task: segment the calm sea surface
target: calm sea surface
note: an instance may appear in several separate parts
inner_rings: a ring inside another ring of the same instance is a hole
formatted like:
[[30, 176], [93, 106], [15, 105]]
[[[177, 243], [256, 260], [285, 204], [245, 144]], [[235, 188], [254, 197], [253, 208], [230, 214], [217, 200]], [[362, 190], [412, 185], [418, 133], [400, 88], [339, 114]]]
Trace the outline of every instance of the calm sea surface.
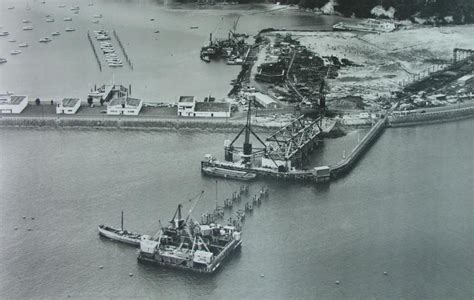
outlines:
[[[125, 210], [125, 225], [128, 229], [151, 234], [158, 230], [158, 221], [168, 222], [176, 206], [204, 190], [205, 196], [192, 213], [198, 220], [202, 212], [211, 211], [215, 204], [215, 179], [200, 176], [199, 162], [204, 153], [214, 153], [222, 157], [222, 140], [233, 137], [233, 133], [207, 133], [203, 132], [18, 129], [0, 129], [0, 298], [109, 297], [138, 297], [168, 299], [265, 298], [408, 298], [468, 299], [473, 297], [474, 259], [474, 188], [473, 119], [458, 122], [410, 128], [389, 129], [348, 176], [327, 186], [266, 181], [251, 182], [251, 196], [264, 183], [271, 189], [270, 198], [248, 218], [244, 226], [244, 244], [241, 252], [230, 259], [214, 276], [202, 276], [137, 264], [135, 249], [99, 238], [96, 227], [100, 223], [120, 225], [120, 210]], [[343, 139], [327, 140], [312, 164], [339, 159], [343, 150], [349, 151], [357, 141], [357, 132]], [[220, 203], [239, 187], [237, 182], [218, 180], [218, 197]]]

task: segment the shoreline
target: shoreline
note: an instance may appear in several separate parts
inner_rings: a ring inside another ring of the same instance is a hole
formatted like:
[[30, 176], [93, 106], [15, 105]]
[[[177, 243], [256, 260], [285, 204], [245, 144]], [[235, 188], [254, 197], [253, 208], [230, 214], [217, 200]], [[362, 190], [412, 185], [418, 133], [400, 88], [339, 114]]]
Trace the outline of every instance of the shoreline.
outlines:
[[[245, 120], [235, 119], [212, 119], [208, 118], [196, 119], [170, 118], [156, 117], [130, 116], [119, 117], [115, 116], [88, 116], [80, 117], [66, 116], [47, 116], [41, 115], [21, 117], [4, 115], [0, 117], [0, 128], [40, 128], [63, 129], [92, 129], [147, 130], [157, 131], [162, 130], [211, 130], [217, 132], [227, 132], [241, 129], [245, 124]], [[462, 120], [474, 117], [474, 107], [463, 108], [442, 110], [406, 116], [390, 116], [390, 127], [404, 127], [434, 124]], [[271, 131], [280, 129], [280, 126], [270, 125], [266, 126], [260, 123], [252, 125], [260, 132]], [[362, 127], [360, 126], [340, 125], [335, 127], [340, 129], [345, 132], [349, 129], [354, 129]], [[344, 135], [337, 135], [336, 138]]]

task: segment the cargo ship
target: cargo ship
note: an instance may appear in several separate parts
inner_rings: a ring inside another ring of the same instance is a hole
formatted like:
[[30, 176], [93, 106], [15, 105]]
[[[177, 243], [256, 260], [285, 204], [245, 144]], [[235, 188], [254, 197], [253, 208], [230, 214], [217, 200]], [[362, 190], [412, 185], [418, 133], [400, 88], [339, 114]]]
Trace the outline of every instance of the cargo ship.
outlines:
[[111, 226], [103, 225], [98, 226], [99, 235], [106, 237], [112, 240], [132, 245], [139, 247], [142, 235], [137, 233], [130, 232], [123, 229], [123, 212], [122, 210], [121, 224], [121, 228], [115, 228]]
[[216, 224], [202, 225], [197, 222], [191, 221], [190, 214], [184, 219], [181, 212], [182, 206], [180, 203], [168, 227], [161, 227], [155, 239], [145, 235], [141, 237], [139, 254], [137, 258], [139, 262], [174, 268], [202, 273], [212, 273], [218, 269], [226, 257], [241, 247], [241, 231], [235, 227], [228, 225], [224, 226]]

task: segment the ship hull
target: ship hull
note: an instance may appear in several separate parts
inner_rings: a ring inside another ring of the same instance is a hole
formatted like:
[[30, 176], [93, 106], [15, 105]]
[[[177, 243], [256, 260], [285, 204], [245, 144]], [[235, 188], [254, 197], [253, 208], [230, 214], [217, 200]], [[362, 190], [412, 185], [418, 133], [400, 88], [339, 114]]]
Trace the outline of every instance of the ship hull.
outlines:
[[255, 173], [239, 171], [217, 168], [207, 167], [203, 167], [202, 170], [203, 173], [210, 176], [226, 178], [227, 179], [233, 179], [246, 181], [254, 179], [257, 175]]
[[235, 240], [225, 247], [225, 248], [208, 267], [204, 268], [196, 268], [164, 262], [160, 260], [155, 257], [156, 255], [153, 257], [146, 256], [140, 253], [137, 258], [138, 262], [145, 264], [148, 264], [168, 268], [184, 270], [199, 273], [207, 274], [211, 274], [215, 272], [220, 266], [224, 260], [237, 250], [241, 248], [242, 242], [241, 240]]
[[99, 226], [98, 228], [99, 234], [100, 235], [118, 242], [124, 243], [135, 246], [139, 246], [140, 244], [140, 238], [133, 238], [121, 235], [111, 231]]

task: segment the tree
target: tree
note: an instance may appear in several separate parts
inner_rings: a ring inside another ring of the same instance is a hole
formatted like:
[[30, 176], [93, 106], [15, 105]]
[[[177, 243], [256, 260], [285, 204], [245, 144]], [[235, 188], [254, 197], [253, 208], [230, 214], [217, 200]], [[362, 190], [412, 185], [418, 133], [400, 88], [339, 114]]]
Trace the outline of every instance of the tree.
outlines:
[[36, 105], [38, 105], [38, 107], [41, 103], [39, 98], [38, 97], [35, 101]]

